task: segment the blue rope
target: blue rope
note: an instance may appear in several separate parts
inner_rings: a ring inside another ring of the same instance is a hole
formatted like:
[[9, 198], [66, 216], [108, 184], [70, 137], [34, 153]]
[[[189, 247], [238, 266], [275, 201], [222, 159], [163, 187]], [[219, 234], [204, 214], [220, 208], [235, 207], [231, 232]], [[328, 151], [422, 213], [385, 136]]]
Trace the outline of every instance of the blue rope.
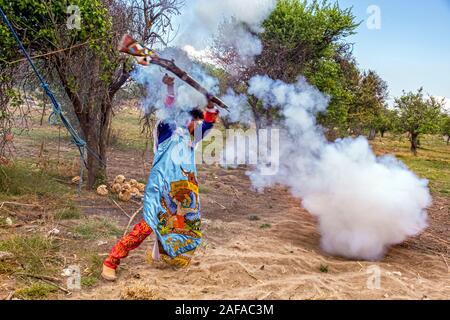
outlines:
[[[77, 147], [80, 154], [80, 158], [84, 164], [85, 167], [87, 168], [85, 153], [86, 150], [101, 164], [106, 167], [106, 164], [100, 159], [98, 155], [89, 148], [86, 143], [78, 134], [69, 121], [64, 115], [62, 111], [61, 107], [59, 103], [56, 99], [53, 93], [33, 62], [27, 51], [24, 47], [22, 43], [10, 22], [0, 6], [0, 14], [4, 22], [14, 37], [17, 43], [23, 54], [41, 83], [41, 86], [51, 101], [53, 106], [53, 111], [49, 118], [50, 122], [55, 116], [59, 117], [71, 136], [74, 143]], [[81, 185], [82, 178], [80, 182]]]

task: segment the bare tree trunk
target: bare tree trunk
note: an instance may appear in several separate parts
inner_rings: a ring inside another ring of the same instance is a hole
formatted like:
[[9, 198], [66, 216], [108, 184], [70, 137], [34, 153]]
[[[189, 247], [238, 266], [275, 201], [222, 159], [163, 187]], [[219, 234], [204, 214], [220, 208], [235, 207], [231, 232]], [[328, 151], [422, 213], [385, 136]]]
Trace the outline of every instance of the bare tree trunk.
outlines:
[[98, 110], [99, 118], [90, 116], [86, 125], [82, 125], [82, 129], [85, 137], [87, 145], [91, 151], [87, 157], [88, 172], [87, 183], [87, 189], [92, 189], [96, 184], [105, 182], [106, 178], [106, 170], [105, 166], [107, 162], [107, 155], [108, 133], [110, 129], [112, 117], [112, 105], [109, 97], [106, 97], [100, 106], [91, 106], [92, 110]]
[[371, 128], [370, 131], [368, 138], [368, 140], [374, 140], [376, 136], [376, 130], [375, 128]]
[[411, 133], [410, 139], [411, 145], [411, 151], [415, 156], [417, 155], [418, 143], [418, 134], [416, 133]]

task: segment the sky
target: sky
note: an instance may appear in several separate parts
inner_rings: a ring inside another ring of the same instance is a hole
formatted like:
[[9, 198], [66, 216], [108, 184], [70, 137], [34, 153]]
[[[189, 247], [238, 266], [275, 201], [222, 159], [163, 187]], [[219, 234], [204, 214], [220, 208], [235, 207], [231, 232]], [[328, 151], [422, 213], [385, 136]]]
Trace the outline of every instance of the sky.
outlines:
[[[354, 44], [353, 51], [360, 68], [365, 70], [370, 69], [374, 70], [388, 83], [391, 103], [395, 97], [401, 96], [403, 90], [408, 91], [415, 91], [421, 87], [429, 94], [438, 97], [446, 98], [450, 111], [450, 0], [336, 0], [342, 8], [353, 7], [352, 11], [360, 25], [356, 34], [346, 40]], [[189, 18], [198, 21], [198, 17], [193, 19], [192, 10], [200, 2], [210, 3], [207, 0], [188, 0], [188, 8], [183, 9], [183, 14], [179, 18], [182, 25], [189, 24]], [[214, 11], [228, 12], [239, 0], [215, 0], [219, 8]], [[204, 19], [219, 20], [217, 14], [206, 14]], [[192, 38], [181, 32], [177, 37], [189, 42]], [[193, 32], [195, 24], [186, 29], [198, 39], [198, 32]], [[198, 49], [196, 44], [191, 43]]]
[[[349, 38], [350, 42], [354, 43], [354, 54], [361, 68], [374, 70], [384, 79], [388, 82], [391, 98], [401, 95], [402, 90], [411, 91], [423, 87], [427, 93], [435, 96], [449, 98], [448, 103], [450, 108], [450, 0], [338, 0], [341, 7], [353, 7], [353, 11], [358, 21], [363, 21], [357, 30], [357, 34]], [[376, 9], [369, 7], [374, 5], [379, 8], [380, 25], [376, 24]]]

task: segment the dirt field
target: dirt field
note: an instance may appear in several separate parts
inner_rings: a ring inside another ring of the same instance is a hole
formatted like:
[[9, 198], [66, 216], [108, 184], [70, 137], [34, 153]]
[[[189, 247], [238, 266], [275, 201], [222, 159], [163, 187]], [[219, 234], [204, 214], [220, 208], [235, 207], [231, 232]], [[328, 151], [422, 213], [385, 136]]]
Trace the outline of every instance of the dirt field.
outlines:
[[[227, 171], [220, 169], [202, 167], [200, 171], [200, 183], [210, 191], [202, 196], [205, 228], [205, 243], [196, 256], [193, 265], [186, 270], [174, 270], [158, 265], [150, 265], [145, 262], [146, 251], [151, 249], [154, 239], [150, 239], [142, 248], [131, 255], [122, 268], [119, 281], [113, 284], [103, 282], [96, 288], [72, 295], [74, 299], [116, 299], [120, 298], [131, 299], [387, 299], [446, 299], [450, 298], [449, 240], [448, 233], [450, 226], [448, 222], [449, 206], [448, 199], [436, 198], [434, 207], [430, 211], [430, 227], [426, 233], [402, 245], [391, 249], [384, 260], [378, 263], [351, 261], [328, 256], [320, 251], [320, 237], [316, 230], [316, 221], [282, 188], [268, 190], [264, 195], [249, 191], [250, 185], [244, 170]], [[381, 269], [381, 285], [379, 290], [370, 290], [367, 284], [373, 264]]]
[[[152, 248], [154, 240], [153, 235], [121, 265], [118, 282], [109, 283], [99, 279], [101, 261], [129, 222], [129, 217], [140, 205], [138, 201], [126, 204], [120, 203], [123, 211], [114, 203], [115, 199], [84, 192], [81, 199], [72, 194], [81, 212], [81, 217], [58, 220], [43, 208], [14, 206], [9, 207], [10, 215], [15, 214], [13, 227], [0, 227], [0, 239], [5, 241], [13, 234], [24, 237], [34, 234], [51, 239], [56, 248], [37, 262], [45, 267], [48, 277], [34, 277], [19, 274], [28, 268], [18, 261], [11, 263], [16, 269], [2, 272], [0, 263], [0, 298], [89, 299], [450, 299], [450, 198], [442, 193], [434, 192], [434, 205], [429, 211], [429, 227], [425, 233], [391, 249], [383, 261], [377, 262], [350, 261], [325, 254], [320, 250], [320, 236], [317, 231], [316, 222], [302, 207], [300, 202], [290, 196], [288, 190], [280, 186], [260, 194], [252, 191], [245, 168], [227, 170], [213, 166], [199, 166], [199, 178], [204, 222], [204, 242], [190, 267], [184, 270], [175, 270], [163, 265], [146, 263], [146, 252]], [[120, 173], [130, 178], [146, 180], [150, 161], [143, 162], [141, 151], [114, 149], [109, 156], [109, 177]], [[83, 289], [78, 292], [64, 293], [65, 279], [60, 272], [69, 265], [80, 265], [83, 277]], [[40, 150], [35, 144], [23, 137], [17, 150], [20, 157], [37, 158]], [[23, 290], [34, 285], [36, 281], [59, 285], [62, 289], [54, 288], [42, 296], [25, 294]], [[380, 288], [372, 288], [370, 279], [377, 267], [381, 273]], [[48, 155], [55, 151], [55, 141], [47, 143]], [[70, 174], [61, 181], [70, 184]], [[64, 146], [62, 152], [74, 149]], [[59, 232], [55, 235], [50, 232], [56, 228]]]

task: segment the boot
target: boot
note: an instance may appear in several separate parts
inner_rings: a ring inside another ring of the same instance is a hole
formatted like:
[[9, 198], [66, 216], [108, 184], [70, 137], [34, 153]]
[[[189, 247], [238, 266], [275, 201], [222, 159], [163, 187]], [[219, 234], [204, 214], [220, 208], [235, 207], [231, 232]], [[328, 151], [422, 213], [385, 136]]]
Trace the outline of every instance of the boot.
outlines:
[[103, 269], [102, 274], [101, 273], [102, 278], [108, 281], [117, 281], [116, 270], [109, 267], [105, 265], [103, 265]]

